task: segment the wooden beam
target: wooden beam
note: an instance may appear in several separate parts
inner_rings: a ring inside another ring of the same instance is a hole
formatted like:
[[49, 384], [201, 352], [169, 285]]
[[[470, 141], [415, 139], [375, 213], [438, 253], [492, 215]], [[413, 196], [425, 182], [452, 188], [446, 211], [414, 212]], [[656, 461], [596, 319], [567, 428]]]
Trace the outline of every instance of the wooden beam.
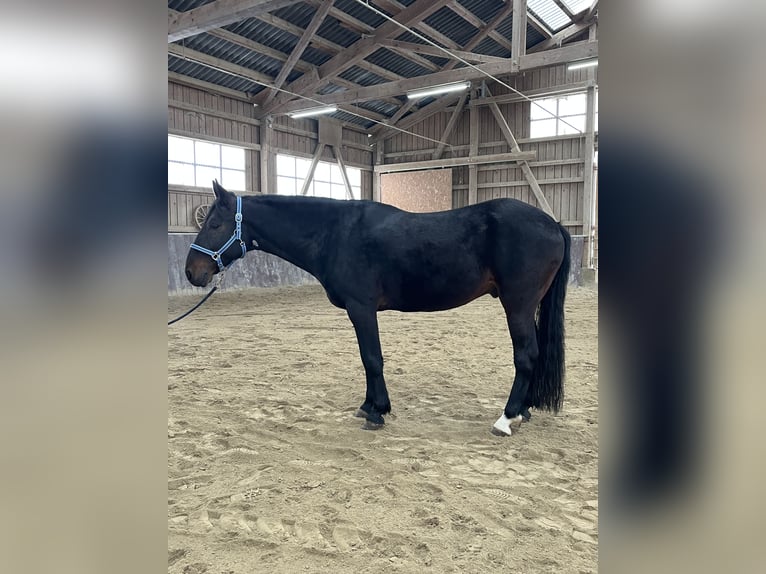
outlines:
[[530, 12], [527, 12], [527, 20], [530, 25], [541, 34], [545, 38], [549, 38], [553, 35], [546, 25]]
[[[412, 27], [425, 34], [437, 42], [448, 48], [455, 49], [460, 49], [460, 46], [442, 33], [428, 25], [424, 21], [413, 23]], [[375, 0], [374, 4], [393, 15], [397, 14], [406, 7], [396, 0]]]
[[440, 159], [447, 142], [458, 120], [462, 113], [463, 109], [468, 97], [468, 91], [463, 93], [463, 94], [453, 112], [437, 147], [433, 154], [432, 159], [436, 160]]
[[[512, 3], [509, 2], [507, 6], [501, 10], [487, 23], [485, 27], [480, 30], [463, 48], [464, 51], [470, 52], [483, 41], [489, 33], [496, 29], [496, 27], [510, 15], [512, 11]], [[458, 63], [458, 61], [454, 60], [444, 67], [444, 70], [452, 70]]]
[[[456, 0], [451, 0], [448, 7], [462, 18], [479, 30], [481, 30], [487, 25], [479, 18], [469, 10], [463, 6]], [[487, 35], [500, 45], [511, 51], [512, 49], [512, 43], [498, 32], [494, 28], [488, 32]]]
[[307, 194], [308, 188], [312, 181], [315, 171], [317, 165], [322, 155], [325, 145], [324, 143], [318, 142], [313, 156], [311, 162], [308, 172], [303, 182], [300, 193], [299, 195], [304, 196]]
[[251, 69], [187, 48], [172, 44], [168, 46], [168, 53], [180, 58], [203, 64], [216, 69], [225, 71], [237, 76], [243, 77], [261, 85], [269, 86], [273, 86], [271, 77]]
[[587, 93], [585, 139], [585, 161], [583, 174], [584, 178], [583, 211], [583, 233], [585, 240], [583, 262], [583, 267], [591, 267], [591, 261], [590, 255], [591, 249], [593, 216], [592, 218], [594, 190], [594, 148], [595, 104], [595, 87], [589, 87]]
[[405, 114], [414, 106], [416, 100], [409, 100], [408, 98], [387, 122], [388, 125], [380, 125], [375, 127], [372, 131], [373, 136], [377, 136], [385, 130], [390, 126], [395, 125], [401, 118]]
[[574, 20], [575, 15], [571, 12], [570, 8], [561, 0], [553, 0], [553, 1], [565, 14], [570, 20]]
[[[314, 92], [331, 79], [363, 59], [378, 49], [380, 41], [402, 31], [395, 22], [387, 21], [376, 29], [374, 35], [361, 39], [319, 67], [319, 82], [305, 76], [291, 83], [288, 89], [292, 93], [305, 94]], [[448, 0], [417, 0], [394, 17], [394, 21], [406, 26], [426, 18], [444, 6]], [[266, 111], [276, 111], [291, 99], [290, 95], [281, 94], [274, 101], [272, 107], [267, 107]]]
[[576, 22], [558, 32], [549, 38], [529, 48], [528, 53], [530, 54], [539, 52], [561, 46], [564, 42], [580, 33], [592, 25], [592, 20], [581, 20], [583, 21]]
[[[453, 104], [459, 97], [453, 94], [448, 94], [421, 108], [398, 122], [395, 126], [400, 129], [408, 129], [431, 116], [442, 111], [447, 107]], [[396, 134], [397, 130], [389, 128], [382, 131], [377, 137], [377, 139], [386, 139]], [[389, 123], [389, 126], [394, 124]]]
[[270, 12], [295, 3], [298, 0], [217, 0], [185, 12], [176, 12], [168, 14], [168, 44], [214, 29], [222, 27], [265, 12]]
[[[470, 137], [469, 157], [474, 160], [478, 157], [479, 151], [480, 133], [479, 108], [471, 107], [469, 113], [469, 139]], [[468, 205], [475, 205], [478, 201], [478, 169], [476, 165], [469, 165], [469, 172], [468, 197]], [[477, 93], [474, 90], [474, 95]]]
[[[374, 32], [375, 28], [355, 18], [349, 14], [333, 6], [330, 10], [329, 15], [337, 19], [342, 24], [359, 34], [369, 34]], [[405, 56], [425, 68], [433, 71], [437, 71], [441, 68], [432, 62], [415, 54], [409, 54]], [[304, 0], [305, 2], [318, 8], [327, 2], [324, 0]]]
[[526, 37], [527, 15], [527, 4], [526, 0], [513, 0], [512, 40], [513, 44], [511, 54], [511, 69], [515, 72], [519, 71], [520, 59], [526, 52]]
[[382, 166], [384, 163], [384, 142], [380, 141], [375, 147], [375, 151], [373, 155], [373, 170], [372, 176], [373, 180], [372, 193], [372, 200], [378, 202], [382, 202], [381, 191], [381, 174], [374, 169], [377, 166]]
[[260, 189], [261, 193], [274, 193], [277, 191], [271, 189], [270, 180], [270, 164], [269, 157], [271, 154], [271, 144], [273, 137], [272, 118], [264, 118], [260, 128], [260, 144], [261, 146], [259, 159], [260, 163]]
[[582, 19], [589, 20], [593, 18], [596, 13], [598, 8], [599, 0], [593, 0], [592, 4], [588, 9], [584, 11], [582, 15]]
[[[486, 78], [480, 69], [494, 76], [510, 75], [510, 62], [500, 62], [479, 65], [479, 70], [467, 67], [430, 74], [372, 86], [314, 97], [317, 101], [327, 105], [372, 100], [389, 96], [400, 95], [408, 91], [451, 82]], [[520, 71], [564, 63], [597, 56], [598, 52], [598, 41], [570, 44], [565, 47], [537, 54], [526, 55], [520, 58]], [[291, 102], [281, 109], [281, 114], [305, 108], [305, 102]]]
[[390, 119], [385, 115], [350, 104], [340, 104], [338, 109], [353, 115], [360, 116], [372, 122], [377, 124], [380, 122], [386, 122]]
[[346, 191], [347, 199], [354, 199], [353, 194], [350, 183], [347, 173], [345, 163], [343, 159], [341, 150], [339, 146], [333, 146], [333, 150], [339, 167]]
[[[441, 57], [449, 60], [449, 55], [437, 48], [429, 45], [419, 44], [390, 39], [387, 39], [380, 43], [384, 46], [395, 49], [400, 49], [406, 53], [414, 52]], [[473, 63], [484, 63], [505, 61], [507, 59], [499, 57], [459, 50], [448, 50], [453, 54]]]
[[586, 91], [588, 87], [594, 85], [593, 81], [587, 80], [588, 81], [576, 82], [531, 90], [525, 90], [522, 95], [514, 93], [488, 97], [473, 100], [468, 104], [471, 106], [484, 106], [494, 102], [498, 104], [515, 103], [526, 101], [530, 98], [536, 98], [558, 96], [576, 93]]
[[[322, 2], [315, 12], [312, 19], [307, 27], [274, 81], [275, 88], [280, 89], [290, 73], [326, 16], [332, 6], [332, 1]], [[277, 93], [277, 90], [268, 90], [263, 92], [266, 94], [259, 103], [262, 107], [267, 107]]]
[[184, 75], [168, 71], [168, 80], [176, 83], [185, 85], [209, 92], [218, 94], [249, 103], [251, 103], [251, 98], [247, 93], [227, 88], [214, 84]]
[[[526, 179], [529, 186], [536, 198], [541, 209], [557, 221], [559, 221], [548, 203], [527, 161], [519, 161], [519, 165]], [[496, 103], [490, 102], [490, 108], [508, 144], [513, 152], [521, 152], [520, 148], [505, 118]], [[486, 94], [491, 95], [487, 87]]]
[[516, 162], [522, 160], [532, 160], [536, 158], [536, 151], [523, 151], [518, 152], [494, 154], [472, 157], [462, 157], [414, 162], [387, 164], [373, 167], [376, 173], [388, 173], [442, 168], [468, 165], [474, 168], [478, 165], [493, 163], [501, 163]]

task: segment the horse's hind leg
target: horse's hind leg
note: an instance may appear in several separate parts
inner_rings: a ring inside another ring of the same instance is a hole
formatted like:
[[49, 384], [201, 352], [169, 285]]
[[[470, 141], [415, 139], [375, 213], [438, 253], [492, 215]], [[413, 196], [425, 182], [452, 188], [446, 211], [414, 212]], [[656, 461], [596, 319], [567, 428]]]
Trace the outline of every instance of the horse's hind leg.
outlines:
[[383, 360], [379, 337], [376, 309], [353, 304], [347, 306], [348, 315], [354, 326], [359, 346], [361, 358], [365, 369], [367, 386], [366, 399], [360, 409], [368, 421], [363, 428], [374, 430], [382, 427], [384, 423], [383, 415], [391, 411], [391, 407], [383, 375]]
[[528, 420], [529, 413], [527, 401], [527, 394], [533, 381], [535, 366], [538, 356], [537, 335], [534, 317], [534, 307], [516, 307], [512, 308], [503, 301], [506, 312], [508, 325], [513, 344], [514, 355], [515, 375], [511, 391], [503, 413], [497, 422], [493, 425], [492, 432], [502, 436], [511, 436], [510, 423], [515, 422], [520, 422], [523, 418]]

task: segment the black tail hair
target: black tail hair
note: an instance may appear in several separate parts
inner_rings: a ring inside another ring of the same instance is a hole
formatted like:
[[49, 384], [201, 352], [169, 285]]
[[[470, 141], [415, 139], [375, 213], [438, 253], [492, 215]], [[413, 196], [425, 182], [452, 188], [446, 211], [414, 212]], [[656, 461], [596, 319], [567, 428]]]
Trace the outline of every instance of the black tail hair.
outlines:
[[552, 283], [540, 304], [537, 325], [538, 358], [530, 391], [531, 406], [558, 412], [562, 406], [564, 394], [565, 354], [565, 344], [564, 302], [569, 278], [571, 237], [567, 230], [560, 226], [565, 245], [563, 260]]

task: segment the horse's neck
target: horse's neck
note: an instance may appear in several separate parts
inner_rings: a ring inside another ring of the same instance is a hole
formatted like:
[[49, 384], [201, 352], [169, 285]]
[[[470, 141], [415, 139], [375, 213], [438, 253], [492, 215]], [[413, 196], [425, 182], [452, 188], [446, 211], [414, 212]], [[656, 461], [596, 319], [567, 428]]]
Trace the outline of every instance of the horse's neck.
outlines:
[[288, 198], [276, 196], [260, 196], [252, 199], [249, 205], [243, 205], [243, 216], [251, 236], [258, 242], [258, 248], [288, 261], [315, 275], [321, 272], [321, 255], [328, 235], [334, 227], [339, 216], [339, 206], [335, 206], [298, 198]]

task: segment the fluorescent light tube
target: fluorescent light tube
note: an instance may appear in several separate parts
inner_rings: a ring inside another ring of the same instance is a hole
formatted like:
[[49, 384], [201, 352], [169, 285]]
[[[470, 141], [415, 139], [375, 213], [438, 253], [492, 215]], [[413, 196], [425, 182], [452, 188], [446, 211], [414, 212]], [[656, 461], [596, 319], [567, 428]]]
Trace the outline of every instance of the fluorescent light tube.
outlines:
[[597, 66], [599, 61], [596, 59], [592, 59], [590, 60], [584, 60], [572, 63], [568, 65], [567, 69], [568, 71]]
[[311, 116], [328, 114], [333, 113], [337, 111], [337, 106], [328, 106], [326, 107], [320, 107], [314, 108], [288, 113], [289, 117], [294, 118], [294, 119], [307, 117]]
[[430, 96], [453, 92], [461, 91], [470, 87], [470, 81], [466, 81], [464, 82], [454, 83], [434, 86], [418, 90], [407, 92], [408, 99], [418, 99]]

